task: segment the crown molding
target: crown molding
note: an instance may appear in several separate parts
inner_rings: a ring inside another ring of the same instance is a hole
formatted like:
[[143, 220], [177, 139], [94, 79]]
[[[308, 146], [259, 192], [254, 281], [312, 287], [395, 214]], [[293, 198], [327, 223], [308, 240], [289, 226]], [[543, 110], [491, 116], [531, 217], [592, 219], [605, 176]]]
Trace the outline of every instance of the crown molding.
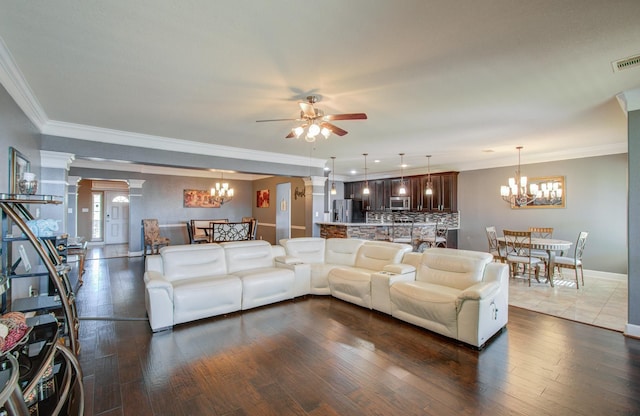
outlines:
[[640, 109], [640, 88], [636, 88], [638, 89], [628, 90], [616, 95], [616, 100], [617, 98], [619, 104], [625, 113], [626, 115], [630, 111], [635, 111]]
[[46, 135], [65, 137], [89, 141], [170, 151], [174, 151], [178, 148], [187, 153], [202, 154], [211, 156], [283, 164], [320, 168], [324, 168], [326, 161], [322, 159], [305, 157], [226, 146], [210, 144], [199, 142], [130, 132], [96, 127], [91, 126], [50, 120], [43, 125], [41, 132]]
[[0, 82], [17, 104], [36, 127], [41, 131], [43, 125], [49, 120], [41, 105], [29, 86], [6, 45], [0, 36]]

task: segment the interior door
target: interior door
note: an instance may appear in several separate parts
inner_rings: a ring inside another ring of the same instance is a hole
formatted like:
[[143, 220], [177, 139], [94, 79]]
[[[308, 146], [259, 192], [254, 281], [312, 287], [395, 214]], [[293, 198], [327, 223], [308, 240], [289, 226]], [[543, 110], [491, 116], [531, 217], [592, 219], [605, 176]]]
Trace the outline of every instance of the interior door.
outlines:
[[291, 193], [291, 183], [282, 183], [276, 185], [276, 199], [277, 203], [276, 210], [276, 239], [275, 243], [279, 244], [280, 239], [291, 237], [291, 215], [290, 211]]
[[105, 232], [105, 244], [121, 244], [128, 243], [129, 209], [129, 193], [122, 191], [105, 191], [105, 224], [104, 228]]

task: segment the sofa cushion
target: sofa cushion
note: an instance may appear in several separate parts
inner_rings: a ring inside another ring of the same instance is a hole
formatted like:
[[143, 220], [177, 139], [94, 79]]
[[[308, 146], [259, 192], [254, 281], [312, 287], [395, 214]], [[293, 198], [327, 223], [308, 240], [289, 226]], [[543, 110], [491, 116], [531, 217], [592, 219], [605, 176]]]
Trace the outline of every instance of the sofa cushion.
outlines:
[[325, 260], [325, 239], [316, 237], [300, 237], [302, 238], [288, 239], [281, 239], [279, 244], [285, 248], [287, 255], [294, 257], [305, 263], [323, 263]]
[[396, 263], [400, 263], [405, 252], [410, 252], [413, 248], [409, 245], [404, 244], [367, 242], [358, 249], [355, 262], [355, 267], [365, 269], [376, 271], [381, 271], [385, 265]]
[[397, 282], [392, 285], [390, 291], [392, 310], [392, 315], [435, 331], [445, 335], [457, 337], [457, 300], [460, 290], [450, 287], [423, 282]]
[[422, 256], [422, 260], [417, 270], [416, 280], [457, 289], [462, 290], [478, 282], [482, 281], [486, 265], [494, 259], [490, 253], [441, 248], [434, 248], [425, 251]]
[[344, 265], [353, 266], [355, 263], [356, 255], [359, 249], [365, 242], [365, 240], [349, 238], [348, 239], [340, 238], [330, 238], [326, 240], [325, 253], [325, 263], [330, 264]]
[[220, 243], [224, 250], [228, 273], [233, 274], [240, 271], [252, 269], [274, 267], [274, 257], [270, 243], [262, 240], [252, 240], [248, 241], [240, 241]]
[[216, 244], [201, 244], [197, 245], [180, 245], [164, 247], [160, 249], [160, 254], [162, 258], [165, 279], [172, 281], [210, 276], [218, 276], [227, 274], [227, 269], [225, 256], [225, 252], [222, 247]]
[[242, 295], [242, 283], [238, 277], [225, 275], [216, 277], [211, 276], [178, 280], [173, 285], [174, 324], [180, 323], [240, 310]]
[[330, 291], [331, 295], [338, 298], [367, 308], [371, 308], [371, 270], [353, 267], [336, 267], [329, 272]]
[[288, 299], [294, 298], [294, 291], [295, 275], [293, 270], [283, 268], [267, 267], [268, 268], [247, 269], [233, 274], [242, 280], [242, 309], [244, 310]]

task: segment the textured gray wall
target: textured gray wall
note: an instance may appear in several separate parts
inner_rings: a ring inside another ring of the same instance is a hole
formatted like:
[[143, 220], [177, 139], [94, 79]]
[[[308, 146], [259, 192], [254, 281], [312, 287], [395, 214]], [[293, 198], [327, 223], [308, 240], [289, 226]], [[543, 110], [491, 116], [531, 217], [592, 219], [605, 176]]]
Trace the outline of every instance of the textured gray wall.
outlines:
[[526, 229], [530, 226], [554, 227], [554, 237], [575, 242], [580, 231], [589, 231], [589, 235], [583, 258], [585, 269], [616, 273], [627, 273], [627, 154], [605, 156], [526, 165], [522, 165], [522, 173], [528, 177], [565, 176], [566, 194], [566, 208], [513, 210], [499, 195], [500, 186], [506, 184], [507, 178], [513, 176], [515, 167], [500, 168], [461, 172], [458, 179], [458, 204], [461, 215], [461, 227], [458, 240], [458, 248], [486, 251], [488, 245], [485, 232], [485, 226], [495, 225], [500, 235], [503, 229]]
[[9, 146], [14, 147], [30, 161], [31, 165], [31, 171], [40, 177], [40, 135], [37, 129], [25, 115], [1, 84], [0, 87], [0, 144], [0, 159], [5, 167], [4, 169], [0, 169], [0, 189], [3, 193], [9, 191]]

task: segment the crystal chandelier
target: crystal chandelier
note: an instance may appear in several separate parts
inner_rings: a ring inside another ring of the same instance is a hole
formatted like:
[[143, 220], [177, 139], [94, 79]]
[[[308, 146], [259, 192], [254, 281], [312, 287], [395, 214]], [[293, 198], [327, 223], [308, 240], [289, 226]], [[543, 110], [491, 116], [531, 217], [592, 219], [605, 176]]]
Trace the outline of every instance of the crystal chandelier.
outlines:
[[399, 154], [401, 158], [401, 181], [399, 190], [399, 194], [402, 195], [406, 195], [406, 187], [404, 182], [403, 173], [404, 164], [403, 161], [404, 153], [399, 153]]
[[363, 191], [362, 190], [363, 195], [369, 195], [370, 193], [369, 186], [368, 188], [367, 171], [367, 159], [368, 153], [363, 153], [364, 158], [365, 160], [364, 175], [365, 183]]
[[520, 207], [532, 204], [536, 199], [538, 195], [538, 188], [537, 184], [532, 184], [530, 187], [529, 192], [527, 192], [527, 177], [521, 175], [520, 166], [520, 154], [522, 146], [515, 147], [518, 151], [518, 165], [515, 173], [515, 177], [509, 178], [508, 185], [501, 186], [500, 193], [503, 200], [511, 204], [511, 205]]
[[234, 195], [234, 188], [229, 188], [229, 184], [225, 181], [224, 183], [223, 174], [221, 174], [221, 179], [222, 183], [218, 182], [214, 185], [216, 186], [210, 189], [211, 198], [212, 202], [217, 203], [221, 205], [232, 200]]

